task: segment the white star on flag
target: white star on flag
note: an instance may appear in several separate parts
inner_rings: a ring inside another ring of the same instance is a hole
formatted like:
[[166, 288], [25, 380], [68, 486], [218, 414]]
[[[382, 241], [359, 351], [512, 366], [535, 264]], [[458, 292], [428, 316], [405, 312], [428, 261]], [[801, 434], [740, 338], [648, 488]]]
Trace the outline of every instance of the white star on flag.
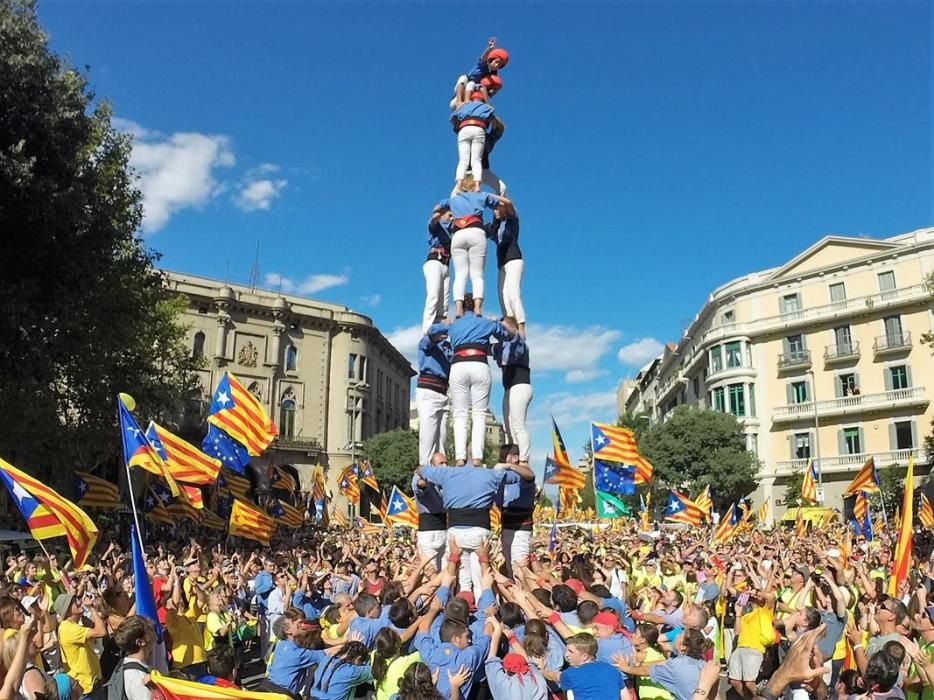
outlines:
[[230, 402], [230, 396], [224, 391], [218, 392], [217, 400], [221, 405], [225, 405]]

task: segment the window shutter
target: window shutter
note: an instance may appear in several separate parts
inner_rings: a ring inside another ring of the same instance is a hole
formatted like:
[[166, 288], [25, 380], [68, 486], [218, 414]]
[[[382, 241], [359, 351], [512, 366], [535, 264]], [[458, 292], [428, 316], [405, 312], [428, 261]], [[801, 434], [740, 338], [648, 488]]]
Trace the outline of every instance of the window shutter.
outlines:
[[802, 350], [806, 350], [808, 346], [807, 343], [807, 337], [806, 335], [802, 333], [800, 337], [801, 337], [801, 344]]
[[787, 438], [788, 441], [790, 458], [795, 460], [797, 457], [795, 447], [795, 438], [794, 434], [790, 434]]
[[839, 374], [834, 376], [834, 381], [835, 397], [839, 398], [843, 397], [843, 383], [842, 378]]
[[782, 343], [783, 341], [783, 353], [787, 356], [790, 352], [790, 345], [789, 341], [787, 337], [784, 337]]
[[859, 445], [859, 452], [863, 453], [867, 451], [864, 435], [864, 430], [862, 426], [858, 427]]
[[893, 390], [893, 386], [892, 373], [891, 368], [887, 367], [883, 369], [885, 390], [889, 391]]
[[801, 296], [800, 292], [795, 294], [796, 300], [796, 307], [799, 311], [803, 309], [801, 301]]
[[794, 390], [792, 383], [786, 383], [786, 394], [787, 404], [791, 405], [791, 404], [795, 403]]
[[838, 455], [843, 455], [847, 454], [846, 448], [846, 444], [843, 429], [838, 429]]
[[784, 296], [780, 296], [782, 297], [779, 297], [779, 301], [780, 313], [783, 314], [786, 312], [786, 302]]
[[911, 432], [912, 448], [916, 448], [919, 446], [917, 434], [917, 425], [915, 420], [911, 420]]
[[853, 376], [854, 378], [854, 387], [855, 389], [859, 389], [860, 393], [862, 390], [860, 382], [859, 373], [855, 372]]
[[890, 450], [894, 451], [898, 449], [897, 438], [897, 433], [896, 426], [894, 422], [889, 422], [888, 427], [889, 438], [890, 446]]
[[911, 368], [909, 364], [905, 366], [906, 371], [907, 385], [910, 389], [913, 386]]

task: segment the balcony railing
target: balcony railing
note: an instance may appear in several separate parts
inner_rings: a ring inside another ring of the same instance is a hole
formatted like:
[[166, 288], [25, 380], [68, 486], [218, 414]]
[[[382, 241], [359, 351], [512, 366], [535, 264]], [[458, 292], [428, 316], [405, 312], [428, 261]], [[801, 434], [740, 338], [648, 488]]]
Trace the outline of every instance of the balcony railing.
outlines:
[[[926, 405], [929, 401], [926, 395], [926, 389], [922, 386], [876, 393], [851, 396], [817, 402], [817, 416], [843, 415], [854, 413], [877, 411], [900, 407], [916, 405]], [[776, 407], [773, 413], [773, 422], [811, 419], [815, 411], [814, 402], [807, 402]]]
[[273, 442], [271, 446], [274, 449], [300, 451], [311, 453], [319, 453], [323, 448], [317, 438], [305, 438], [299, 437], [279, 436]]
[[[928, 456], [926, 451], [922, 448], [911, 448], [879, 453], [863, 453], [825, 457], [815, 460], [824, 474], [851, 471], [855, 471], [862, 467], [871, 455], [874, 459], [877, 467], [886, 467], [894, 464], [901, 466], [907, 465], [909, 457], [913, 457], [916, 464], [926, 463]], [[787, 474], [797, 471], [804, 471], [809, 459], [795, 459], [777, 462], [775, 468], [775, 474]], [[768, 471], [760, 474], [760, 476], [767, 475]]]
[[817, 322], [864, 313], [868, 310], [878, 310], [914, 301], [931, 298], [931, 292], [924, 283], [912, 286], [834, 302], [797, 311], [791, 311], [742, 323], [734, 322], [711, 328], [703, 334], [702, 346], [728, 336], [741, 335], [753, 335], [783, 329], [807, 325]]
[[910, 332], [892, 332], [875, 338], [873, 347], [876, 354], [881, 353], [902, 351], [911, 348], [911, 336]]
[[848, 342], [825, 346], [824, 358], [827, 363], [857, 359], [860, 357], [860, 350], [859, 341]]
[[780, 354], [778, 358], [778, 365], [779, 369], [786, 369], [811, 366], [811, 354], [809, 350], [796, 350], [786, 353]]

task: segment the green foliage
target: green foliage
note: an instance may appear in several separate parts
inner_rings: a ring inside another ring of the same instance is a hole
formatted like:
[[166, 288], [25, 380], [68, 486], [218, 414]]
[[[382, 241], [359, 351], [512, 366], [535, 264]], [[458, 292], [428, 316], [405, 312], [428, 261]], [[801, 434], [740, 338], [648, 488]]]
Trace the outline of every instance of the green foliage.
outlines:
[[652, 486], [652, 497], [654, 505], [663, 507], [667, 499], [667, 489], [682, 488], [693, 497], [709, 483], [715, 505], [721, 509], [755, 489], [754, 477], [758, 469], [758, 463], [753, 454], [746, 450], [744, 434], [739, 423], [730, 415], [706, 409], [682, 406], [677, 408], [665, 422], [646, 425], [639, 419], [637, 438], [640, 451], [655, 467], [655, 476]]
[[[483, 459], [482, 464], [489, 466], [495, 465], [499, 460], [499, 453], [500, 445], [494, 443], [490, 441], [486, 441], [484, 445]], [[446, 436], [445, 447], [445, 452], [448, 457], [451, 464], [454, 464], [453, 454], [455, 454], [453, 432], [453, 427], [449, 424]]]
[[878, 468], [880, 487], [879, 493], [870, 494], [869, 498], [870, 508], [877, 514], [883, 503], [888, 516], [893, 518], [897, 508], [901, 507], [904, 491], [904, 481], [907, 471], [907, 467], [900, 467], [894, 464], [884, 468]]
[[792, 472], [785, 483], [786, 489], [785, 491], [784, 502], [787, 508], [795, 508], [799, 506], [814, 505], [804, 501], [801, 497], [801, 493], [804, 477], [804, 470], [798, 469]]
[[388, 492], [394, 484], [411, 496], [411, 479], [419, 460], [417, 432], [407, 429], [396, 429], [370, 437], [364, 443], [364, 449], [380, 485]]
[[114, 409], [116, 393], [126, 390], [138, 400], [142, 420], [155, 416], [173, 425], [196, 386], [197, 361], [190, 357], [180, 316], [185, 303], [167, 292], [161, 274], [153, 267], [157, 257], [136, 234], [141, 220], [141, 197], [129, 172], [130, 138], [112, 129], [109, 105], [95, 101], [85, 74], [71, 68], [50, 51], [35, 12], [35, 3], [28, 0], [0, 0], [0, 225], [4, 238], [4, 251], [0, 258], [0, 385], [0, 455], [42, 476], [65, 479], [75, 465], [89, 470], [104, 462], [115, 462], [120, 447]]
[[629, 411], [620, 416], [617, 422], [617, 426], [632, 430], [638, 442], [642, 435], [646, 433], [652, 426], [650, 415], [644, 412], [636, 413]]

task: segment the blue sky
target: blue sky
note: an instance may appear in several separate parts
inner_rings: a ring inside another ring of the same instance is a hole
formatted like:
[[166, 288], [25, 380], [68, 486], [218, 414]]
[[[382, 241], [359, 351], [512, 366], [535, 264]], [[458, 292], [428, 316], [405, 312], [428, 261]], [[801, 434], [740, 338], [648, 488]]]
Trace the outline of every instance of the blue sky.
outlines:
[[[38, 11], [54, 48], [78, 66], [88, 66], [96, 94], [110, 100], [122, 126], [138, 134], [134, 156], [146, 202], [146, 237], [173, 270], [246, 281], [259, 240], [261, 279], [365, 312], [407, 353], [415, 343], [422, 305], [425, 222], [434, 203], [450, 192], [457, 154], [446, 108], [455, 78], [473, 65], [488, 36], [495, 35], [512, 56], [496, 106], [508, 129], [492, 160], [520, 210], [526, 270], [523, 288], [533, 362], [533, 455], [538, 467], [548, 448], [549, 413], [557, 417], [573, 460], [587, 437], [587, 419], [613, 419], [616, 386], [677, 334], [713, 288], [745, 272], [780, 264], [827, 233], [883, 237], [932, 224], [931, 8], [924, 2], [787, 2], [497, 3], [468, 22], [461, 6], [445, 2], [94, 2], [43, 0]], [[495, 262], [488, 256], [487, 279], [495, 279]]]

